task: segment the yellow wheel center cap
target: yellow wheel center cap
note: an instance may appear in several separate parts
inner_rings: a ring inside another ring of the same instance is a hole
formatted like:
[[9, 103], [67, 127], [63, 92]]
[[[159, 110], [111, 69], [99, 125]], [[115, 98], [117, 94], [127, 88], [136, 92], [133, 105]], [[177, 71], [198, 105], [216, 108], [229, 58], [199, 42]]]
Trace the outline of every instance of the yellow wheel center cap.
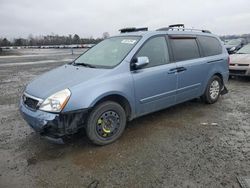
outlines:
[[100, 125], [102, 125], [102, 128], [105, 133], [110, 133], [111, 132], [110, 128], [108, 128], [111, 124], [111, 122], [109, 121], [105, 122], [101, 119], [98, 119], [97, 123]]
[[110, 133], [111, 132], [110, 129], [104, 127], [102, 128], [105, 133]]

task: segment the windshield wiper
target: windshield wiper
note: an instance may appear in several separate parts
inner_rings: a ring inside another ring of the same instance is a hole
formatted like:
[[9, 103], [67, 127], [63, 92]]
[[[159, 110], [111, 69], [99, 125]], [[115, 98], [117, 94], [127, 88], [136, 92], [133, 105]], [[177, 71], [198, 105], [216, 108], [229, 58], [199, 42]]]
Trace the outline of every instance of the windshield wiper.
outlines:
[[248, 54], [246, 53], [238, 52], [235, 54]]
[[97, 68], [93, 65], [84, 63], [75, 63], [74, 61], [73, 65], [76, 66], [83, 66], [91, 68]]

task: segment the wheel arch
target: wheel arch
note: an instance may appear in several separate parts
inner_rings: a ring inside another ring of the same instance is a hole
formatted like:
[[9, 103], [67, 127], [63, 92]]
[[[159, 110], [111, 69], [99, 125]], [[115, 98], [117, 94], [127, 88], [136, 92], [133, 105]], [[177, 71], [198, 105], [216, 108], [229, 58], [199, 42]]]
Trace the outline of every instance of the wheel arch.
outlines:
[[92, 107], [96, 107], [95, 106], [106, 101], [111, 101], [116, 102], [122, 106], [125, 111], [127, 118], [127, 120], [131, 120], [132, 118], [132, 108], [130, 103], [128, 99], [124, 96], [120, 94], [107, 94], [109, 95], [102, 96], [96, 99], [91, 105]]
[[217, 76], [221, 79], [223, 87], [225, 83], [224, 84], [223, 74], [221, 74], [221, 73], [217, 71], [215, 72], [210, 73], [206, 80], [204, 84], [204, 86], [202, 90], [202, 94], [204, 94], [204, 92], [205, 92], [210, 79], [214, 76]]
[[218, 73], [215, 73], [211, 76], [218, 76], [221, 80], [223, 85], [224, 85], [224, 81], [223, 77], [221, 73], [217, 72]]

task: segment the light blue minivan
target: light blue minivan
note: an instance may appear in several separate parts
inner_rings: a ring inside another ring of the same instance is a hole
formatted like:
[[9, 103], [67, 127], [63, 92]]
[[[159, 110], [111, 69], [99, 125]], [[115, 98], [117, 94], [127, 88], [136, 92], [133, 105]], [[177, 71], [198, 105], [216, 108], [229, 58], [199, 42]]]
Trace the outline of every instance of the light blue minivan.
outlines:
[[205, 102], [211, 104], [216, 102], [220, 95], [227, 93], [226, 85], [229, 74], [229, 56], [224, 46], [218, 37], [205, 30], [186, 29], [183, 25], [171, 25], [171, 26], [153, 31], [149, 31], [145, 28], [128, 28], [120, 30], [121, 34], [104, 40], [87, 51], [71, 63], [61, 66], [38, 77], [26, 86], [20, 102], [20, 111], [23, 117], [34, 130], [50, 139], [60, 139], [75, 133], [84, 128], [89, 139], [98, 146], [108, 144], [118, 139], [124, 130], [127, 122], [139, 117], [192, 99], [201, 97]]

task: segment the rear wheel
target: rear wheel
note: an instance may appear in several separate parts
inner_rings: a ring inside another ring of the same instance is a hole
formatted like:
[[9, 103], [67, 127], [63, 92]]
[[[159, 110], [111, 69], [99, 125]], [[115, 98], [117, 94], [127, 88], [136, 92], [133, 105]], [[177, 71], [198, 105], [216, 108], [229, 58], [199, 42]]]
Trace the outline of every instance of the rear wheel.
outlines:
[[126, 114], [123, 108], [118, 103], [111, 101], [107, 101], [96, 106], [92, 111], [89, 116], [87, 123], [86, 129], [86, 133], [89, 139], [95, 144], [100, 145], [104, 145], [109, 144], [113, 142], [119, 138], [123, 132], [126, 125]]
[[223, 84], [222, 86], [222, 82], [221, 78], [215, 75], [215, 76], [212, 77], [209, 81], [206, 89], [205, 92], [202, 97], [203, 101], [204, 101], [209, 104], [213, 104], [213, 103], [217, 102], [218, 98], [219, 99], [221, 91]]

